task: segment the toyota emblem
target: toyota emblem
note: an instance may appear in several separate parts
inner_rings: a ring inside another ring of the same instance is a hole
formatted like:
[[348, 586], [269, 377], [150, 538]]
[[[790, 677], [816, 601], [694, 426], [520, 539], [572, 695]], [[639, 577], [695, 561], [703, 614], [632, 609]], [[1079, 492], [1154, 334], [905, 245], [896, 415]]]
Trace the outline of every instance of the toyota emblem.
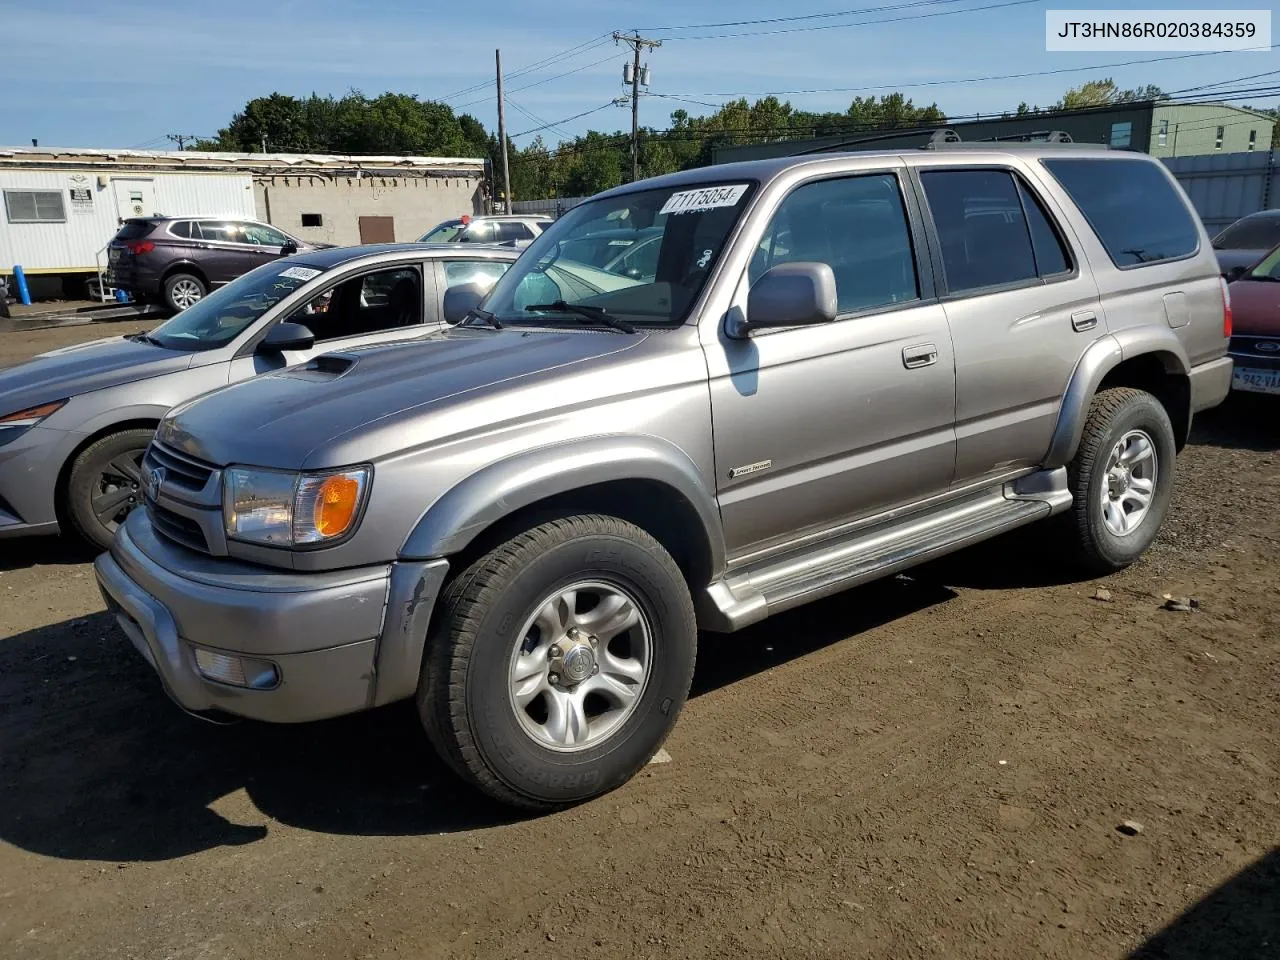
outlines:
[[164, 468], [160, 467], [152, 470], [148, 473], [145, 483], [145, 492], [147, 497], [154, 502], [158, 500], [159, 493], [164, 481], [165, 476], [165, 472]]

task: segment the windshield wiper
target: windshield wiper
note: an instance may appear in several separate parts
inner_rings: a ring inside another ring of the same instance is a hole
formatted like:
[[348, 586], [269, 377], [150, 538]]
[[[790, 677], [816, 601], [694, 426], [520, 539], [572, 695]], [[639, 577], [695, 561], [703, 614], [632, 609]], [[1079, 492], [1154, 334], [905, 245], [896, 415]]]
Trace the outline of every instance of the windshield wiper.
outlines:
[[637, 331], [634, 326], [627, 322], [611, 315], [603, 308], [594, 306], [569, 303], [563, 300], [558, 300], [551, 303], [530, 305], [525, 307], [525, 311], [544, 312], [554, 312], [574, 314], [588, 321], [595, 322], [627, 334], [633, 334]]
[[486, 310], [476, 307], [472, 307], [469, 311], [463, 322], [473, 316], [478, 318], [495, 329], [499, 330], [503, 329], [503, 325], [496, 315]]
[[164, 346], [160, 341], [145, 332], [141, 332], [133, 335], [126, 335], [126, 339], [141, 343], [147, 343], [158, 346]]

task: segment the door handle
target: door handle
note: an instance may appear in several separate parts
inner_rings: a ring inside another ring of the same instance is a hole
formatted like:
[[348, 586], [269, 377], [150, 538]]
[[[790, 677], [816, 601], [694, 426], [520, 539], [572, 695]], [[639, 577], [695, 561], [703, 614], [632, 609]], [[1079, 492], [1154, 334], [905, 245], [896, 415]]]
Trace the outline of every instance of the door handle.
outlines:
[[1096, 314], [1092, 311], [1085, 311], [1071, 315], [1071, 323], [1074, 330], [1078, 332], [1083, 332], [1095, 328], [1098, 322]]
[[926, 343], [903, 348], [902, 355], [904, 368], [915, 369], [935, 364], [938, 358], [938, 353], [936, 345], [932, 343]]

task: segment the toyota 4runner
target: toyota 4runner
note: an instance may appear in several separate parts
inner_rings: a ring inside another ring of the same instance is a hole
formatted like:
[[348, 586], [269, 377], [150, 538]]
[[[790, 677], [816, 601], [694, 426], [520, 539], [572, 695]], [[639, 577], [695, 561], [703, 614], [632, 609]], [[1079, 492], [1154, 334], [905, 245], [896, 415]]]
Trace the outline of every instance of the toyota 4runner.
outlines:
[[[1229, 300], [1208, 238], [1174, 179], [1152, 158], [1091, 147], [961, 148], [778, 159], [691, 170], [614, 189], [577, 206], [539, 237], [488, 293], [455, 287], [443, 307], [452, 324], [418, 342], [336, 351], [180, 405], [165, 417], [143, 463], [146, 509], [133, 512], [95, 568], [110, 611], [183, 709], [283, 722], [312, 721], [414, 697], [431, 742], [462, 776], [503, 802], [540, 809], [582, 800], [622, 784], [650, 759], [675, 723], [691, 683], [698, 629], [724, 632], [1038, 520], [1091, 572], [1116, 571], [1137, 559], [1158, 534], [1194, 413], [1222, 402], [1231, 380]], [[564, 252], [601, 222], [658, 243], [644, 270], [619, 272], [575, 261]], [[307, 282], [286, 295], [300, 305], [317, 293]]]

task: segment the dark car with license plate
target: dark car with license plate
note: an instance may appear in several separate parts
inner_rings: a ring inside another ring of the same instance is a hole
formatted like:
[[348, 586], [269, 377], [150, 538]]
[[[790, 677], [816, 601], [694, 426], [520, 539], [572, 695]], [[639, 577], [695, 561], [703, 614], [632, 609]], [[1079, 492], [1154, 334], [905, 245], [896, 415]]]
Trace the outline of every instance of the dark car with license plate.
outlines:
[[1234, 360], [1232, 389], [1244, 392], [1280, 395], [1280, 245], [1271, 249], [1257, 264], [1238, 276], [1229, 286], [1233, 323], [1230, 352]]
[[243, 218], [149, 217], [126, 219], [108, 247], [107, 283], [130, 293], [133, 299], [163, 304], [175, 312], [188, 308], [213, 290], [259, 266], [284, 256], [325, 248], [333, 245], [302, 241], [269, 224]]

